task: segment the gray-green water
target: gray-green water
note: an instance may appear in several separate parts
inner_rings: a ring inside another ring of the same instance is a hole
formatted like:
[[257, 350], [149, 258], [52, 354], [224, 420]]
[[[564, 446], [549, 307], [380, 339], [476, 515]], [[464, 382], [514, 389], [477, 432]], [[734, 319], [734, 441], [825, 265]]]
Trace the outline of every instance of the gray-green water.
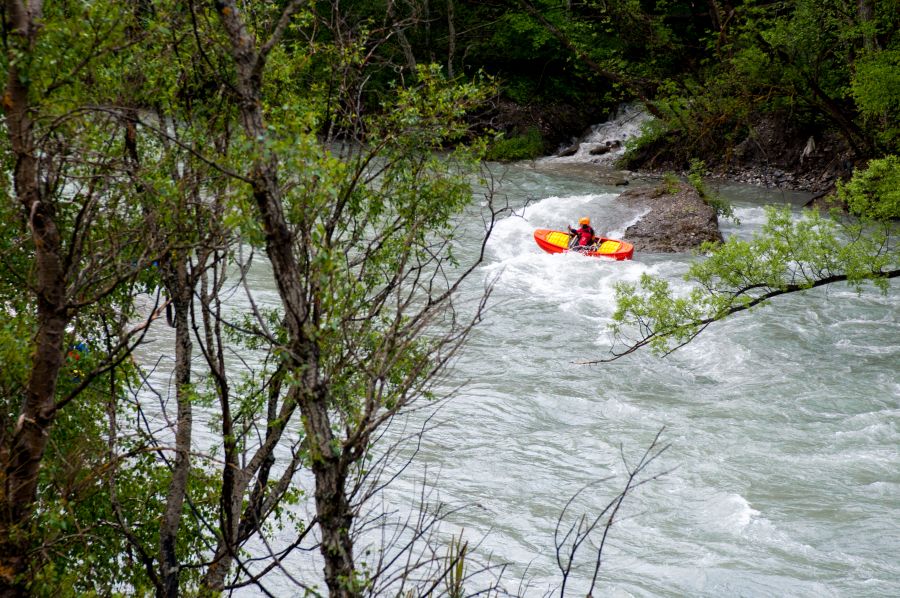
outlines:
[[[619, 476], [580, 495], [573, 512], [597, 513], [621, 486], [624, 468], [619, 447], [633, 464], [660, 429], [671, 446], [653, 471], [674, 470], [633, 493], [605, 548], [598, 596], [900, 596], [900, 373], [900, 285], [894, 284], [888, 297], [871, 290], [859, 296], [845, 285], [783, 298], [770, 307], [714, 325], [692, 343], [665, 359], [641, 352], [611, 364], [586, 367], [573, 362], [605, 355], [615, 283], [649, 272], [678, 283], [692, 256], [636, 254], [632, 262], [607, 262], [575, 255], [549, 255], [540, 251], [530, 235], [535, 228], [561, 228], [588, 214], [596, 229], [618, 237], [638, 215], [615, 200], [620, 188], [597, 186], [595, 166], [545, 164], [510, 168], [503, 190], [520, 210], [497, 226], [482, 279], [498, 279], [491, 309], [455, 368], [455, 376], [471, 383], [439, 414], [443, 425], [427, 436], [419, 460], [440, 473], [440, 497], [451, 504], [477, 503], [453, 520], [470, 538], [485, 536], [479, 552], [513, 565], [505, 573], [513, 591], [522, 577], [531, 580], [527, 595], [542, 596], [560, 583], [552, 534], [565, 501], [587, 484], [611, 475]], [[743, 187], [723, 187], [719, 191], [733, 202], [741, 224], [722, 223], [725, 235], [749, 235], [764, 222], [764, 203], [802, 204], [803, 196]], [[585, 547], [582, 566], [572, 578], [578, 588], [592, 572], [591, 548]], [[413, 495], [412, 480], [401, 480], [398, 486]]]
[[[518, 213], [500, 221], [489, 247], [487, 261], [464, 292], [473, 297], [492, 279], [497, 283], [488, 314], [457, 361], [447, 385], [463, 385], [457, 396], [434, 414], [415, 462], [385, 493], [382, 507], [406, 514], [418, 500], [425, 471], [434, 483], [429, 497], [463, 509], [445, 524], [445, 534], [464, 532], [480, 557], [508, 565], [503, 578], [509, 592], [541, 597], [560, 585], [553, 539], [558, 516], [567, 500], [586, 485], [613, 475], [614, 479], [581, 493], [571, 512], [596, 514], [623, 484], [622, 453], [633, 464], [663, 426], [663, 441], [672, 444], [653, 471], [673, 470], [629, 496], [607, 542], [596, 596], [900, 596], [900, 314], [897, 282], [886, 297], [873, 290], [859, 295], [843, 285], [782, 298], [772, 307], [715, 324], [689, 345], [663, 360], [643, 351], [611, 364], [586, 367], [573, 362], [605, 355], [613, 303], [613, 284], [651, 272], [678, 284], [692, 256], [636, 254], [632, 262], [615, 262], [541, 252], [531, 237], [535, 228], [559, 228], [589, 214], [597, 230], [618, 238], [640, 214], [615, 200], [621, 188], [603, 186], [592, 165], [542, 163], [506, 168], [502, 190]], [[743, 187], [719, 189], [735, 206], [741, 225], [722, 223], [725, 235], [749, 235], [762, 224], [764, 203], [802, 203], [802, 197]], [[315, 554], [299, 552], [282, 563], [296, 579], [319, 574]], [[589, 545], [569, 582], [576, 596], [593, 570]], [[258, 303], [278, 305], [274, 288], [263, 272], [253, 283]], [[297, 595], [301, 590], [277, 572], [263, 583], [275, 595]], [[166, 342], [141, 349], [141, 360], [149, 365], [168, 350]], [[198, 440], [199, 450], [215, 440]], [[158, 384], [167, 382], [161, 369]]]

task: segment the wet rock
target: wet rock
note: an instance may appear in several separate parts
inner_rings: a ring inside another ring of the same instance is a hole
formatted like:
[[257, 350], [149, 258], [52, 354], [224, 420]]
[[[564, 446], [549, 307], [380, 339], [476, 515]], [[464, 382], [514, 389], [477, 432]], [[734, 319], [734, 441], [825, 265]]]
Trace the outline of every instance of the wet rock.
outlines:
[[715, 210], [702, 199], [694, 188], [685, 183], [674, 184], [665, 182], [656, 187], [641, 187], [627, 190], [619, 196], [619, 201], [624, 201], [649, 210], [638, 222], [626, 229], [624, 238], [635, 246], [636, 252], [667, 253], [687, 252], [697, 248], [706, 241], [723, 241]]
[[563, 149], [557, 153], [557, 157], [567, 157], [575, 155], [579, 151], [580, 143], [577, 142]]
[[824, 213], [828, 213], [835, 209], [844, 213], [848, 212], [847, 205], [840, 199], [833, 188], [813, 195], [802, 207], [810, 209], [817, 210]]
[[603, 185], [618, 186], [625, 186], [629, 184], [629, 180], [624, 177], [610, 174], [612, 175], [601, 175], [597, 177], [597, 181]]
[[602, 155], [607, 153], [615, 149], [620, 148], [622, 144], [620, 140], [609, 140], [592, 148], [589, 152], [592, 155]]
[[508, 138], [525, 134], [536, 128], [544, 139], [546, 153], [554, 153], [560, 146], [567, 148], [573, 144], [573, 131], [584, 131], [583, 135], [589, 134], [591, 123], [597, 122], [599, 106], [587, 101], [577, 105], [562, 103], [544, 103], [520, 104], [506, 100], [499, 100], [485, 107], [482, 113], [472, 115], [473, 121], [491, 130], [505, 133]]

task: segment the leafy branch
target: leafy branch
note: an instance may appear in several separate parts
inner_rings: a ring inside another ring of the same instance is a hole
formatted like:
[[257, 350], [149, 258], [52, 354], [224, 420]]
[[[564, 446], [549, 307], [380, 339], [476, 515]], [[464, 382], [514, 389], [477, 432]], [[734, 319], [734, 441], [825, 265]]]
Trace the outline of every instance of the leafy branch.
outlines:
[[890, 279], [900, 276], [900, 254], [892, 237], [894, 226], [890, 221], [863, 220], [851, 222], [824, 218], [814, 211], [795, 221], [789, 209], [769, 207], [766, 225], [749, 241], [733, 238], [722, 244], [706, 244], [701, 250], [709, 252], [708, 259], [692, 264], [684, 278], [691, 285], [687, 293], [677, 293], [668, 281], [645, 274], [638, 285], [623, 282], [616, 286], [617, 307], [611, 326], [614, 342], [610, 357], [582, 362], [588, 364], [607, 363], [648, 346], [656, 354], [666, 356], [689, 343], [710, 325], [733, 315], [765, 304], [777, 297], [837, 283], [848, 283], [858, 291], [870, 283], [886, 294]]

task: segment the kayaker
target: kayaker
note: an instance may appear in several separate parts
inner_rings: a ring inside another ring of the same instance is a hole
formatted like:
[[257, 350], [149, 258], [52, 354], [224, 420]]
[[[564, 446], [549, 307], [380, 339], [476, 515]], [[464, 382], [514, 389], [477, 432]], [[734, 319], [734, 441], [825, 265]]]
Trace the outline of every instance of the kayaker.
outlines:
[[595, 236], [595, 231], [590, 225], [590, 219], [587, 217], [582, 217], [579, 221], [580, 228], [574, 230], [570, 225], [568, 228], [570, 235], [574, 235], [569, 248], [580, 252], [588, 249], [593, 244]]

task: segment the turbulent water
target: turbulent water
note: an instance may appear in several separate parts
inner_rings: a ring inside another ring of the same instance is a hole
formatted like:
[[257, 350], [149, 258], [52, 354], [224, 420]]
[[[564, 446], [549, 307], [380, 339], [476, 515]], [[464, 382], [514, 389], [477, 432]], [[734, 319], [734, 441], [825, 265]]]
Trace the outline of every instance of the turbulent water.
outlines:
[[[579, 515], [596, 516], [623, 486], [627, 465], [634, 465], [662, 428], [661, 442], [671, 445], [647, 472], [663, 476], [634, 490], [624, 502], [606, 542], [595, 596], [900, 596], [900, 313], [896, 281], [887, 297], [871, 289], [860, 294], [842, 285], [780, 298], [770, 307], [716, 324], [665, 360], [642, 351], [608, 365], [584, 366], [576, 362], [606, 355], [615, 284], [650, 272], [678, 284], [693, 256], [636, 253], [633, 261], [619, 262], [543, 253], [531, 238], [534, 228], [562, 228], [587, 214], [597, 231], [618, 238], [641, 214], [615, 200], [622, 187], [603, 187], [596, 165], [569, 160], [547, 160], [505, 168], [501, 190], [516, 212], [500, 221], [490, 242], [486, 262], [464, 293], [474, 298], [490, 280], [497, 285], [486, 317], [455, 364], [447, 384], [462, 388], [430, 421], [437, 425], [425, 437], [414, 465], [385, 492], [385, 506], [403, 512], [418, 500], [425, 471], [434, 483], [431, 498], [462, 509], [446, 522], [445, 533], [464, 533], [480, 559], [507, 565], [502, 578], [508, 591], [534, 597], [557, 591], [562, 580], [553, 537], [563, 506], [577, 493], [564, 524]], [[804, 197], [745, 187], [724, 187], [718, 191], [733, 203], [740, 225], [723, 221], [723, 234], [749, 236], [761, 226], [765, 203], [802, 204]], [[593, 572], [594, 544], [585, 543], [568, 580], [572, 596], [584, 591]], [[277, 304], [274, 288], [263, 276], [255, 282], [258, 302]], [[298, 577], [318, 564], [300, 556], [285, 562], [285, 570]], [[269, 589], [277, 594], [297, 592], [298, 588], [277, 573]], [[471, 226], [473, 244], [479, 226]]]
[[551, 161], [555, 163], [583, 164], [587, 163], [603, 165], [612, 167], [616, 160], [624, 154], [628, 142], [640, 136], [642, 127], [645, 123], [653, 119], [639, 104], [621, 106], [609, 121], [592, 126], [588, 132], [575, 144], [576, 150], [573, 154], [561, 157], [545, 158], [544, 161]]
[[[535, 227], [561, 228], [588, 214], [596, 229], [618, 237], [638, 214], [616, 203], [617, 189], [597, 187], [593, 170], [543, 164], [511, 170], [504, 190], [521, 209], [498, 225], [483, 278], [498, 280], [490, 313], [456, 366], [458, 377], [472, 381], [442, 413], [444, 425], [428, 436], [420, 459], [441, 472], [441, 497], [452, 504], [475, 503], [457, 522], [471, 536], [486, 535], [479, 551], [512, 564], [505, 577], [531, 580], [527, 595], [542, 595], [560, 584], [553, 533], [566, 500], [588, 484], [614, 475], [579, 495], [572, 512], [596, 515], [624, 484], [624, 456], [633, 466], [659, 430], [671, 448], [659, 458], [653, 473], [672, 470], [628, 497], [606, 544], [597, 595], [648, 596], [900, 596], [900, 433], [900, 323], [896, 283], [887, 297], [871, 290], [860, 295], [843, 286], [782, 298], [774, 306], [712, 326], [695, 341], [664, 360], [642, 352], [607, 365], [583, 366], [576, 361], [604, 356], [608, 348], [614, 284], [648, 272], [678, 283], [692, 256], [636, 253], [633, 262], [602, 261], [577, 255], [542, 254], [530, 236]], [[749, 188], [724, 188], [719, 191], [733, 202], [741, 225], [722, 223], [725, 235], [750, 235], [764, 221], [764, 203], [801, 203], [803, 198]], [[587, 546], [572, 581], [581, 588], [593, 569], [593, 549]]]

